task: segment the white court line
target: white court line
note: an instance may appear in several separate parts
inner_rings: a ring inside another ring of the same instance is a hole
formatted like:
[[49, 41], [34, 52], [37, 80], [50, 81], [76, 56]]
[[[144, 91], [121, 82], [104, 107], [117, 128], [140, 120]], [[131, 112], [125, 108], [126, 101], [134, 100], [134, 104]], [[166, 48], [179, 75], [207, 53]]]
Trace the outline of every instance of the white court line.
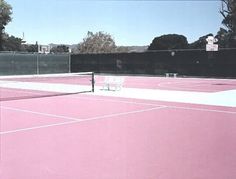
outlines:
[[[231, 114], [236, 114], [236, 112], [231, 111], [219, 110], [210, 109], [200, 108], [183, 107], [168, 105], [164, 106], [164, 105], [153, 104], [147, 103], [140, 103], [124, 101], [125, 100], [120, 101], [107, 99], [99, 99], [89, 98], [87, 97], [89, 99], [93, 100], [108, 101], [119, 102], [132, 104], [149, 105], [155, 106], [157, 107], [141, 110], [131, 111], [129, 112], [119, 113], [107, 115], [99, 116], [85, 119], [81, 119], [52, 114], [36, 112], [34, 111], [20, 109], [16, 108], [8, 107], [4, 107], [2, 106], [3, 109], [13, 110], [23, 112], [41, 115], [52, 117], [60, 118], [72, 120], [74, 121], [71, 121], [46, 125], [38, 126], [29, 128], [25, 128], [21, 129], [13, 130], [8, 131], [0, 132], [0, 135], [8, 134], [13, 133], [38, 129], [65, 125], [83, 122], [95, 120], [108, 118], [125, 115], [139, 113], [145, 112], [158, 109], [169, 108], [179, 109], [192, 110], [198, 111], [213, 112]], [[81, 98], [81, 97], [77, 97], [75, 97], [75, 98]], [[83, 98], [87, 98], [85, 97], [83, 97], [82, 98]]]
[[184, 107], [172, 106], [171, 105], [166, 107], [171, 108], [178, 109], [193, 110], [197, 111], [212, 112], [222, 113], [231, 114], [236, 114], [236, 111], [232, 111], [218, 110], [211, 109], [199, 108]]
[[[86, 119], [80, 119], [72, 118], [68, 117], [68, 119], [73, 119], [73, 121], [64, 122], [60, 123], [56, 123], [47, 125], [37, 126], [28, 128], [24, 128], [20, 129], [6, 131], [0, 132], [0, 135], [4, 135], [9, 134], [16, 133], [20, 132], [33, 130], [38, 129], [47, 128], [55, 126], [60, 126], [65, 125], [78, 123], [90, 121], [96, 120], [103, 119], [120, 116], [123, 116], [131, 114], [135, 114], [149, 111], [153, 111], [154, 110], [166, 108], [165, 106], [160, 106], [158, 107], [150, 108], [148, 109], [138, 110], [126, 112], [112, 114], [100, 116], [88, 118]], [[13, 108], [8, 108], [8, 110], [13, 110], [20, 111], [24, 112], [37, 114], [44, 115], [52, 115], [50, 114], [39, 113], [32, 111], [32, 112], [28, 110], [24, 110]], [[56, 116], [60, 117], [59, 115], [53, 115], [51, 116]], [[63, 117], [64, 119], [64, 116], [61, 116], [61, 119]]]
[[37, 129], [46, 128], [57, 126], [67, 125], [69, 124], [78, 123], [78, 121], [69, 121], [67, 122], [57, 123], [46, 125], [37, 126], [28, 128], [24, 128], [13, 130], [6, 131], [0, 132], [0, 136], [3, 135], [14, 133], [16, 133], [26, 131], [33, 130]]
[[18, 108], [8, 107], [1, 106], [2, 109], [5, 109], [15, 111], [27, 113], [35, 114], [44, 116], [51, 117], [59, 118], [69, 120], [78, 120], [78, 118], [69, 117], [61, 115], [58, 115], [46, 113], [39, 112], [28, 110]]
[[[65, 96], [65, 97], [81, 99], [85, 99], [99, 101], [106, 101], [118, 103], [120, 102], [121, 103], [134, 104], [150, 106], [156, 106], [170, 108], [180, 109], [193, 110], [199, 111], [212, 112], [223, 113], [232, 114], [236, 114], [236, 111], [219, 110], [214, 109], [210, 109], [195, 107], [183, 107], [171, 105], [165, 105], [149, 103], [143, 103], [130, 101], [120, 100], [104, 99], [99, 99], [86, 97], [76, 96]], [[119, 98], [118, 96], [117, 99]], [[86, 93], [85, 95], [87, 95]]]

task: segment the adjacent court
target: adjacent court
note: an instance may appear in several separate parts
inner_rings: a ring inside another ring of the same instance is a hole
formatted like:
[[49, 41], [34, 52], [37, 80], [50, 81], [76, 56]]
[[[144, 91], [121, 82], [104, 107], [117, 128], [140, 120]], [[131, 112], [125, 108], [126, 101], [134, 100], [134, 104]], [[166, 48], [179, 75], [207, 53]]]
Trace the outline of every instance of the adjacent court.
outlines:
[[[7, 100], [1, 101], [1, 140], [0, 179], [6, 179], [120, 179], [209, 179], [236, 178], [236, 120], [236, 79], [169, 78], [159, 77], [122, 76], [124, 83], [121, 89], [116, 91], [103, 89], [105, 76], [95, 75], [95, 92], [52, 96], [53, 87], [48, 94], [33, 99], [31, 95], [19, 100]], [[35, 92], [34, 85], [38, 83], [48, 84], [42, 81], [29, 82], [24, 80], [23, 84], [30, 83], [29, 87], [22, 87]], [[1, 80], [1, 88], [13, 89], [13, 84], [7, 80], [7, 85]], [[70, 89], [77, 84], [73, 82], [69, 84]], [[68, 85], [61, 91], [55, 93], [64, 93]], [[86, 87], [84, 81], [80, 86]], [[23, 86], [20, 82], [16, 87]], [[45, 91], [43, 86], [40, 90]], [[76, 92], [72, 90], [70, 94]], [[2, 90], [7, 94], [6, 90]]]

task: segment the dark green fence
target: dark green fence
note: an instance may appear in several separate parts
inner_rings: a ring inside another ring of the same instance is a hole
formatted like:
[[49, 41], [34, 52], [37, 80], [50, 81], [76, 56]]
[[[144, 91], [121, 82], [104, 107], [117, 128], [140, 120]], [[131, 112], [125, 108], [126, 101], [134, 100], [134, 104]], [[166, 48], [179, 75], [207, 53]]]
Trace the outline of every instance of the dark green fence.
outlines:
[[7, 52], [4, 52], [0, 53], [0, 75], [13, 75], [34, 74], [40, 74], [59, 73], [66, 73], [70, 72], [70, 55], [68, 54], [37, 54], [21, 53]]
[[184, 76], [197, 76], [220, 77], [236, 77], [236, 49], [221, 49], [216, 52], [207, 52], [204, 50], [178, 50], [156, 51], [151, 51], [140, 53], [118, 53], [96, 54], [41, 54], [17, 53], [10, 52], [0, 53], [0, 75], [37, 74], [62, 73], [92, 71], [98, 73], [136, 74], [155, 75], [163, 75], [169, 72], [174, 72]]
[[180, 75], [193, 76], [228, 77], [236, 77], [236, 49], [222, 49], [216, 52], [207, 52], [203, 50], [178, 50], [156, 51], [152, 51], [140, 53], [123, 53], [101, 54], [73, 54], [71, 57], [71, 72], [93, 71], [97, 73], [107, 73], [130, 74], [140, 74], [159, 75], [163, 75], [168, 72], [174, 72]]

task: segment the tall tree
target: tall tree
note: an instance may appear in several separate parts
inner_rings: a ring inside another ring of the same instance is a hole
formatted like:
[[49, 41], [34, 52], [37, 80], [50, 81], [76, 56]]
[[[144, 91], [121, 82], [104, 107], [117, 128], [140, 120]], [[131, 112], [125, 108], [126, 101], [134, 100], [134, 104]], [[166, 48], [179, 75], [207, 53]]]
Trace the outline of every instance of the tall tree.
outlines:
[[5, 51], [21, 51], [23, 50], [22, 45], [22, 40], [23, 39], [12, 36], [8, 36], [10, 35], [4, 33], [3, 36], [3, 42], [2, 40], [3, 44], [2, 49]]
[[236, 32], [236, 0], [220, 0], [222, 1], [222, 5], [220, 13], [221, 13], [224, 19], [223, 18], [222, 24], [225, 25], [230, 32]]
[[152, 42], [148, 48], [148, 50], [161, 50], [178, 49], [184, 49], [188, 48], [188, 42], [186, 37], [182, 35], [174, 34], [169, 34], [167, 35], [163, 35], [159, 37], [154, 38]]
[[0, 51], [4, 50], [3, 49], [3, 35], [5, 27], [12, 19], [11, 20], [12, 8], [6, 1], [2, 0], [0, 0]]
[[82, 53], [110, 53], [115, 51], [116, 49], [115, 41], [113, 39], [110, 34], [109, 34], [102, 32], [98, 32], [94, 34], [93, 32], [88, 32], [86, 37], [83, 40], [78, 46], [79, 52]]
[[223, 19], [222, 24], [226, 27], [227, 31], [228, 31], [226, 36], [228, 41], [228, 43], [227, 41], [229, 47], [236, 47], [236, 0], [221, 0], [222, 4], [222, 6], [220, 12], [223, 17]]

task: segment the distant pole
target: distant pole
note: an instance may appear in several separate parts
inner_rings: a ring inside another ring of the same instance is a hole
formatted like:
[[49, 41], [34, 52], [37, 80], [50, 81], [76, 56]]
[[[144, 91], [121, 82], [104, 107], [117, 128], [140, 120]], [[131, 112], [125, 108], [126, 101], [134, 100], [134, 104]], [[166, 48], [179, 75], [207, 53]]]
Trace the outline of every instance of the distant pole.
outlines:
[[71, 72], [71, 53], [68, 53], [69, 58], [68, 59], [69, 72], [70, 74]]
[[23, 44], [26, 43], [25, 39], [25, 35], [23, 31], [22, 36], [22, 42]]

